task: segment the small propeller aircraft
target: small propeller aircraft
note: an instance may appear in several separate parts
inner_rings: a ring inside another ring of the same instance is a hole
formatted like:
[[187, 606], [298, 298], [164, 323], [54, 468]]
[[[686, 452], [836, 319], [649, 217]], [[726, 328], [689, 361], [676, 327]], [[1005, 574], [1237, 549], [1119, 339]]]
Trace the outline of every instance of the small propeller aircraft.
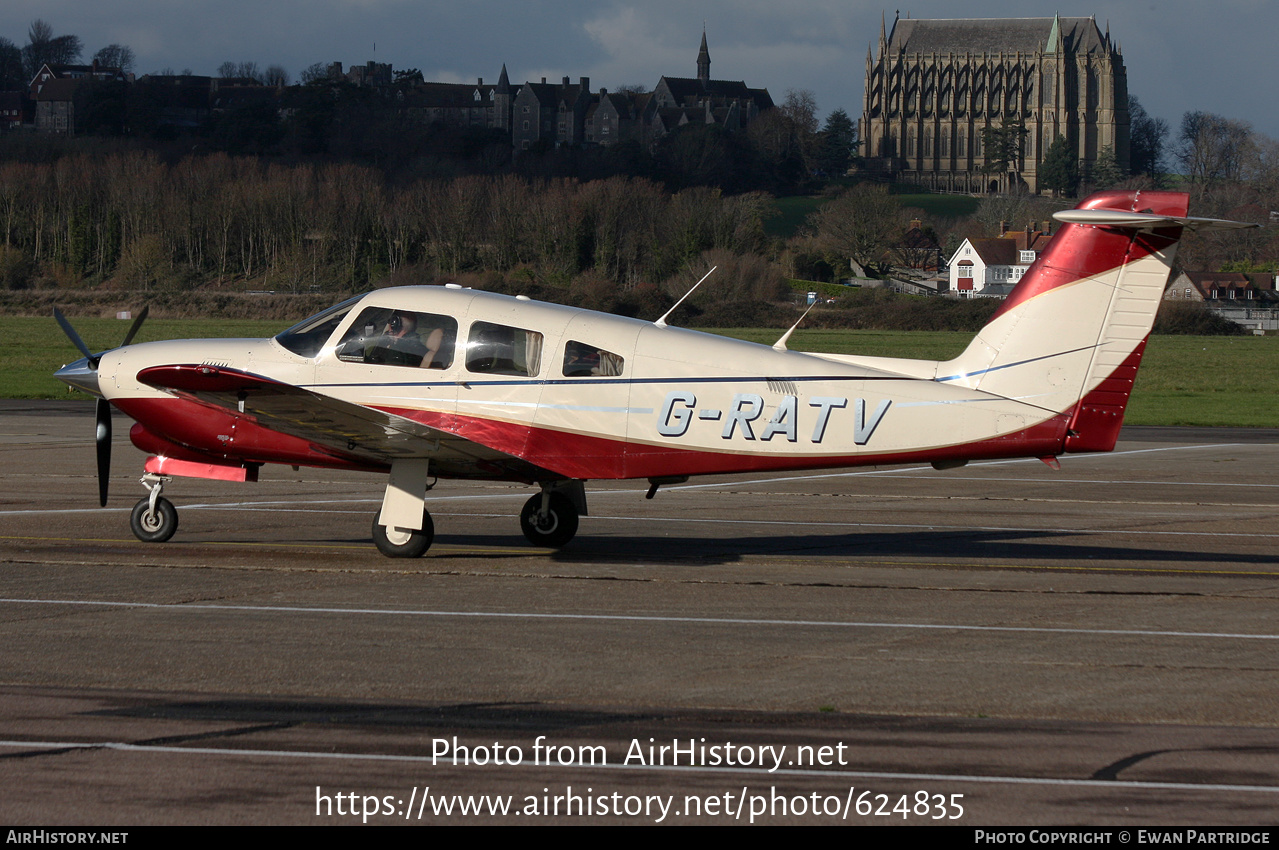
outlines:
[[376, 548], [389, 557], [421, 557], [435, 534], [424, 498], [439, 478], [509, 480], [539, 486], [519, 515], [523, 533], [533, 544], [560, 548], [572, 539], [587, 508], [585, 482], [592, 479], [648, 479], [650, 499], [659, 487], [698, 475], [927, 462], [942, 470], [976, 459], [1036, 457], [1055, 467], [1060, 454], [1113, 449], [1137, 371], [1183, 229], [1253, 226], [1187, 217], [1188, 195], [1171, 191], [1102, 192], [1055, 216], [1062, 226], [988, 324], [957, 359], [939, 362], [788, 351], [789, 332], [770, 347], [629, 318], [450, 286], [391, 287], [349, 299], [265, 340], [189, 340], [130, 344], [146, 314], [139, 316], [120, 347], [93, 355], [59, 312], [57, 320], [85, 357], [55, 373], [63, 382], [97, 395], [99, 496], [106, 505], [111, 404], [135, 420], [129, 438], [147, 457], [142, 482], [148, 493], [132, 510], [131, 528], [140, 541], [165, 542], [177, 530], [177, 510], [161, 493], [173, 476], [255, 482], [261, 465], [271, 463], [390, 473], [382, 505], [372, 522]]

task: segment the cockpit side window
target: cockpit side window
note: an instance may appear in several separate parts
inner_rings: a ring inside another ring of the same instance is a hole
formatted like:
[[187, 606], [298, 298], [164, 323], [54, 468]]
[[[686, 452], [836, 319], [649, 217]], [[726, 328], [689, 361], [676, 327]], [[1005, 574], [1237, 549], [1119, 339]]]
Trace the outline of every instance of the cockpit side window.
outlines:
[[571, 340], [566, 343], [562, 370], [564, 377], [605, 376], [621, 376], [624, 366], [624, 357], [617, 355], [587, 343]]
[[457, 321], [450, 316], [383, 307], [369, 307], [363, 311], [349, 328], [335, 351], [337, 358], [343, 361], [438, 369], [445, 369], [452, 365], [457, 334]]
[[360, 295], [342, 302], [300, 322], [280, 333], [275, 339], [288, 350], [300, 356], [309, 357], [316, 356], [345, 317], [364, 296]]
[[469, 372], [533, 377], [539, 373], [543, 338], [541, 333], [513, 327], [484, 322], [474, 322], [471, 327], [467, 344], [466, 367]]

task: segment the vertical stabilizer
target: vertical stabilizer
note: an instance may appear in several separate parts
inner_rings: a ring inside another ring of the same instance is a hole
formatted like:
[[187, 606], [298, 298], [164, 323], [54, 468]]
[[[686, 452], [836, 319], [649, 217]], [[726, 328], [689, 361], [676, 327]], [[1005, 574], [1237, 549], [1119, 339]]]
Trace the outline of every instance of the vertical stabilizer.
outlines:
[[958, 358], [939, 364], [937, 378], [1072, 416], [1067, 451], [1110, 450], [1117, 436], [1140, 359], [1166, 285], [1175, 250], [1187, 220], [1188, 195], [1182, 192], [1102, 192], [1082, 202], [1076, 210], [1056, 214], [1064, 224], [991, 320]]

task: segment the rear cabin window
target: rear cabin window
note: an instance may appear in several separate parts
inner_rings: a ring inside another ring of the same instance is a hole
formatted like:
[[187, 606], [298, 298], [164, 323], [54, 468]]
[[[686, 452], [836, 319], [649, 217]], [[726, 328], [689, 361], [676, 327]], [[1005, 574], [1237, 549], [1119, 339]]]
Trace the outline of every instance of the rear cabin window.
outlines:
[[621, 376], [625, 359], [618, 355], [584, 342], [569, 340], [565, 347], [562, 373], [566, 377], [605, 376]]
[[507, 375], [531, 377], [539, 374], [543, 337], [540, 333], [519, 328], [484, 322], [474, 322], [470, 329], [466, 352], [466, 369], [474, 373]]
[[402, 366], [417, 368], [445, 369], [452, 365], [457, 335], [457, 321], [449, 316], [380, 307], [369, 307], [359, 315], [336, 348], [336, 355], [341, 361]]

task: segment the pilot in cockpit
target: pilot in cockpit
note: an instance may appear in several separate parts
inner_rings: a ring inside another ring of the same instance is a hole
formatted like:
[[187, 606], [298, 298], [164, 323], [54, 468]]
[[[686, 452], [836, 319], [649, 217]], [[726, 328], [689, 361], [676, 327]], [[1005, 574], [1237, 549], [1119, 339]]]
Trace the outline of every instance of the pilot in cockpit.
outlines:
[[381, 336], [374, 345], [373, 354], [377, 362], [397, 365], [420, 365], [427, 351], [427, 347], [417, 333], [417, 316], [411, 312], [396, 311], [387, 321]]
[[448, 368], [452, 364], [457, 326], [456, 322], [452, 317], [401, 310], [388, 311], [384, 308], [370, 308], [353, 324], [343, 340], [337, 347], [337, 357], [342, 361], [440, 369]]

